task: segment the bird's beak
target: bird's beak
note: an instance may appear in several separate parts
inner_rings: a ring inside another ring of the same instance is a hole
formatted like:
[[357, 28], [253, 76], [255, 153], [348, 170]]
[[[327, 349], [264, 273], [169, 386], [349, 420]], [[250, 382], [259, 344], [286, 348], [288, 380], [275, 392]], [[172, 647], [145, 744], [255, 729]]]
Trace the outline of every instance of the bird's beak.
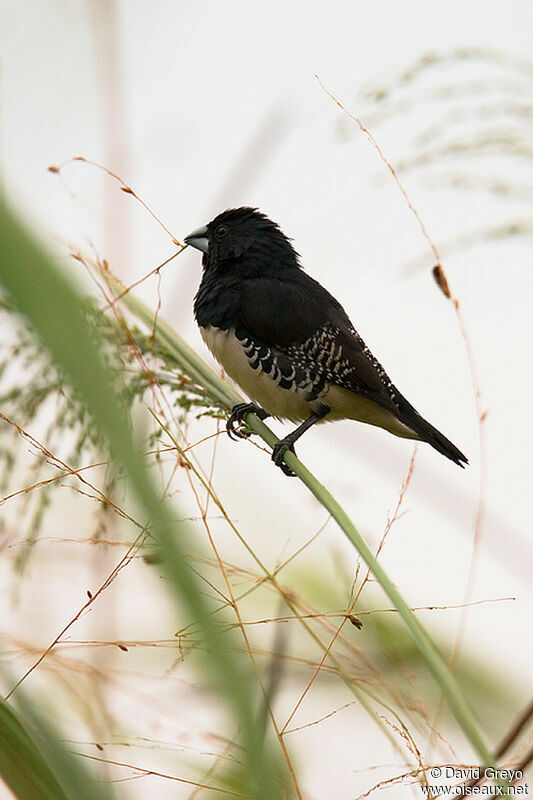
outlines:
[[207, 226], [203, 226], [195, 230], [185, 237], [185, 242], [189, 245], [207, 254], [209, 242], [207, 235], [208, 231]]

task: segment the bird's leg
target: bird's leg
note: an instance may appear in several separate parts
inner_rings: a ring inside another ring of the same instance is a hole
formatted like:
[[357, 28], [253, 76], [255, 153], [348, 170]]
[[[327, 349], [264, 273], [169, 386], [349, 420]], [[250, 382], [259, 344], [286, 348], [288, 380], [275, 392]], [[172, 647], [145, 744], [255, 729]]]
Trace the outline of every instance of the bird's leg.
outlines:
[[230, 438], [234, 439], [243, 438], [247, 438], [248, 434], [243, 431], [235, 427], [244, 421], [245, 416], [249, 413], [254, 413], [262, 420], [266, 419], [270, 415], [260, 407], [250, 402], [251, 403], [241, 403], [234, 406], [230, 415], [226, 423], [226, 429]]
[[294, 444], [302, 435], [302, 434], [316, 423], [322, 420], [331, 410], [329, 406], [322, 404], [319, 409], [312, 413], [311, 416], [274, 446], [272, 454], [272, 459], [276, 465], [280, 467], [286, 476], [294, 476], [295, 474], [283, 460], [286, 452], [289, 451], [295, 455]]

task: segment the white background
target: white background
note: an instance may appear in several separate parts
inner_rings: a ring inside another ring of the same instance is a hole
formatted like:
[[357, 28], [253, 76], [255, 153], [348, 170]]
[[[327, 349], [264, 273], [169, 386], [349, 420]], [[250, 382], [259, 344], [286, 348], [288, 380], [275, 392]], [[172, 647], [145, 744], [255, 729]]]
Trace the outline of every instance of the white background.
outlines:
[[[152, 219], [110, 180], [85, 164], [67, 164], [59, 178], [46, 168], [78, 154], [119, 172], [180, 238], [230, 205], [254, 205], [271, 215], [294, 240], [306, 269], [342, 301], [354, 324], [408, 399], [470, 457], [469, 469], [462, 471], [425, 445], [420, 445], [405, 507], [410, 511], [395, 526], [381, 558], [390, 575], [413, 606], [462, 603], [470, 561], [480, 478], [478, 432], [469, 367], [455, 314], [430, 277], [434, 259], [400, 192], [368, 140], [319, 87], [315, 73], [345, 105], [367, 122], [393, 164], [416, 155], [416, 135], [434, 123], [442, 125], [439, 135], [446, 139], [446, 110], [433, 102], [371, 126], [372, 105], [361, 94], [366, 87], [394, 84], [398, 74], [426, 53], [446, 54], [460, 48], [483, 48], [526, 59], [531, 51], [533, 8], [530, 2], [306, 2], [124, 2], [115, 4], [54, 1], [3, 3], [0, 39], [0, 167], [6, 195], [73, 272], [79, 270], [65, 257], [69, 246], [99, 252], [126, 284], [138, 279], [174, 251], [171, 241]], [[531, 244], [521, 237], [481, 243], [442, 258], [461, 307], [472, 346], [486, 420], [487, 476], [484, 520], [473, 599], [513, 596], [516, 601], [477, 607], [468, 614], [467, 645], [516, 687], [516, 709], [527, 701], [533, 651], [530, 634], [531, 594], [530, 503], [531, 469]], [[378, 542], [408, 466], [412, 445], [380, 431], [345, 422], [312, 430], [299, 445], [298, 454], [336, 496], [371, 543]], [[304, 489], [274, 469], [263, 452], [222, 438], [219, 443], [215, 486], [260, 554], [274, 561], [287, 546], [294, 550], [319, 526], [324, 516]], [[310, 797], [353, 797], [373, 784], [373, 774], [357, 771], [373, 765], [376, 751], [364, 721], [360, 730], [347, 723], [297, 740], [299, 772]], [[437, 245], [463, 234], [527, 214], [525, 201], [432, 185], [419, 168], [399, 175]], [[207, 356], [192, 319], [192, 301], [200, 276], [200, 254], [188, 250], [162, 272], [162, 315], [200, 352]], [[447, 73], [437, 69], [424, 77], [426, 88], [500, 75], [497, 66], [466, 62]], [[518, 162], [496, 149], [487, 162], [471, 156], [479, 175], [487, 171], [527, 185], [531, 161]], [[334, 581], [333, 554], [354, 561], [341, 533], [330, 524], [316, 554]], [[457, 612], [431, 617], [451, 637], [458, 623]], [[14, 608], [13, 624], [32, 628], [30, 606]], [[59, 629], [53, 614], [36, 643], [44, 647]], [[155, 305], [155, 280], [139, 287], [139, 295]], [[183, 796], [162, 783], [149, 796]], [[448, 166], [443, 160], [432, 175], [445, 176]], [[395, 788], [394, 797], [413, 795], [409, 789]], [[77, 609], [66, 586], [66, 608]], [[501, 113], [500, 130], [514, 125]]]

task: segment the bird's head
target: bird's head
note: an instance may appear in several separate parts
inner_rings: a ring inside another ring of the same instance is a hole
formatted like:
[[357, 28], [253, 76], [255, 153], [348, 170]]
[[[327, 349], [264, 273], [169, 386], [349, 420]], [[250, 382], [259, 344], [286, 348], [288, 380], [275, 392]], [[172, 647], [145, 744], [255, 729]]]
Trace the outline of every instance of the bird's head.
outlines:
[[289, 240], [276, 224], [256, 209], [248, 207], [225, 210], [206, 225], [195, 230], [184, 239], [187, 244], [203, 252], [202, 262], [204, 270], [217, 269], [235, 269], [243, 274], [264, 274], [273, 270], [299, 267], [298, 255]]

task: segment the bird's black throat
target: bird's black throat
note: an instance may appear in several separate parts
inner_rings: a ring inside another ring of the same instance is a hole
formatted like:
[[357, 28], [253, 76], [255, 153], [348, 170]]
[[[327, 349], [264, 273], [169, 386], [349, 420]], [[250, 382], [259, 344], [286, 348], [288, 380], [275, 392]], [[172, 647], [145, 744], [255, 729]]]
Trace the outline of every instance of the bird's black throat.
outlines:
[[234, 326], [239, 300], [239, 279], [227, 272], [220, 274], [218, 269], [204, 270], [200, 285], [194, 301], [194, 313], [196, 321], [201, 328], [212, 326], [224, 330], [228, 330]]

